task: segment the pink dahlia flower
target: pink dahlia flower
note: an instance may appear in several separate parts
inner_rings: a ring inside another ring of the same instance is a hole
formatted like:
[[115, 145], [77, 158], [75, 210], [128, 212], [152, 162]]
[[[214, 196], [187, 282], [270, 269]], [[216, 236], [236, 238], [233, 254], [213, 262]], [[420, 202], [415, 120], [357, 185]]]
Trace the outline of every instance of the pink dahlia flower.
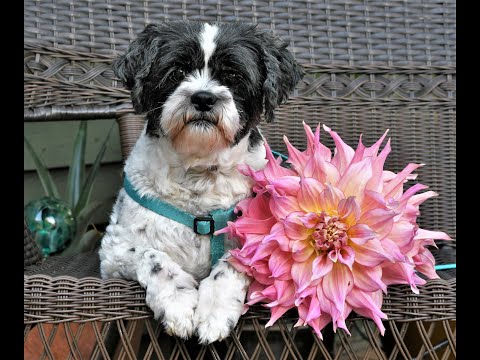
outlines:
[[310, 325], [320, 338], [322, 329], [332, 320], [334, 329], [342, 328], [349, 334], [345, 321], [352, 311], [374, 320], [383, 335], [385, 330], [381, 320], [388, 318], [381, 310], [383, 295], [391, 284], [409, 284], [414, 293], [418, 293], [417, 285], [425, 284], [418, 272], [431, 279], [438, 278], [434, 268], [434, 258], [426, 246], [435, 245], [434, 239], [450, 240], [449, 236], [443, 232], [421, 229], [416, 223], [420, 203], [437, 194], [431, 191], [416, 193], [428, 187], [417, 183], [404, 192], [403, 184], [416, 177], [411, 173], [423, 164], [409, 164], [398, 174], [383, 169], [385, 160], [391, 149], [389, 140], [379, 154], [379, 149], [387, 132], [371, 147], [365, 147], [360, 139], [356, 150], [345, 144], [337, 133], [324, 126], [334, 141], [336, 148], [333, 156], [328, 148], [320, 143], [320, 125], [313, 134], [310, 127], [304, 123], [308, 147], [302, 152], [292, 146], [284, 136], [291, 168], [281, 167], [281, 158], [275, 159], [267, 143], [266, 145], [268, 163], [264, 169], [256, 171], [245, 165], [239, 170], [254, 180], [253, 190], [257, 196], [242, 200], [235, 209], [242, 212], [238, 219], [220, 231], [239, 238], [242, 248], [231, 251], [230, 263], [239, 271], [244, 272], [253, 278], [247, 297], [247, 306], [261, 302], [271, 309], [271, 317], [266, 326], [270, 326], [289, 309], [297, 307], [299, 319], [295, 326]]

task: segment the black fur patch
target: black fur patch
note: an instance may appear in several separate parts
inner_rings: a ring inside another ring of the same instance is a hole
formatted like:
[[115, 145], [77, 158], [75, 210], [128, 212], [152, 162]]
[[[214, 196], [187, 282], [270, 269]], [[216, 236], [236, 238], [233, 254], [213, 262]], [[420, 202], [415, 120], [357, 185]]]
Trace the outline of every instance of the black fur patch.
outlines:
[[163, 268], [162, 267], [159, 263], [156, 263], [153, 267], [151, 271], [153, 273], [151, 274], [156, 274], [161, 271], [162, 271]]
[[252, 128], [249, 137], [249, 151], [254, 151], [252, 150], [256, 149], [263, 139], [257, 127], [253, 127], [255, 128]]
[[224, 272], [225, 271], [220, 271], [218, 272], [214, 275], [214, 280], [217, 280], [219, 276], [220, 277], [225, 275]]
[[131, 252], [135, 252], [136, 251], [134, 247], [133, 247], [128, 250]]
[[[274, 109], [285, 101], [297, 83], [303, 76], [303, 70], [286, 48], [287, 44], [268, 31], [256, 29], [255, 25], [235, 23], [218, 24], [219, 30], [214, 40], [216, 44], [215, 50], [208, 63], [213, 78], [230, 89], [240, 117], [240, 129], [235, 137], [234, 145], [246, 136], [260, 123], [262, 111], [268, 123], [274, 120]], [[189, 74], [194, 70], [204, 68], [204, 55], [200, 45], [199, 36], [203, 28], [203, 23], [191, 21], [168, 21], [148, 25], [130, 45], [125, 54], [114, 61], [113, 68], [115, 74], [131, 92], [132, 102], [137, 113], [146, 113], [147, 125], [147, 134], [151, 136], [165, 136], [159, 122], [163, 105], [167, 99], [184, 79], [185, 74]], [[257, 133], [249, 138], [251, 147], [259, 141]]]

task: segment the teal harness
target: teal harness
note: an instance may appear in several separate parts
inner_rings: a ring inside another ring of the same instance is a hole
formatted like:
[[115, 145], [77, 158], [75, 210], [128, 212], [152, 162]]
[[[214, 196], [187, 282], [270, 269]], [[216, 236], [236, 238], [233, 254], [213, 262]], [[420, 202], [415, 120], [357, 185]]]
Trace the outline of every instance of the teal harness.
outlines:
[[234, 211], [234, 207], [227, 210], [216, 210], [212, 211], [206, 216], [195, 216], [179, 209], [168, 203], [164, 202], [157, 198], [146, 195], [141, 197], [138, 192], [133, 186], [124, 173], [124, 188], [128, 195], [135, 201], [142, 206], [160, 215], [192, 228], [195, 233], [201, 235], [210, 235], [211, 250], [210, 250], [212, 267], [224, 253], [224, 234], [213, 235], [215, 231], [219, 230], [227, 226], [227, 221], [234, 221], [237, 217]]

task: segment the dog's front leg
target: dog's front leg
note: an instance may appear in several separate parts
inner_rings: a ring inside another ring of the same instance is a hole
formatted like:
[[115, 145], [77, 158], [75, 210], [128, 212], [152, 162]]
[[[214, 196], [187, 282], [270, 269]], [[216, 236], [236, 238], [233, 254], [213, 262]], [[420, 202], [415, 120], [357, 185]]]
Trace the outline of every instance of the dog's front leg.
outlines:
[[251, 280], [245, 275], [238, 272], [227, 262], [222, 258], [213, 269], [208, 277], [202, 280], [199, 287], [199, 301], [197, 309], [195, 313], [195, 322], [200, 343], [206, 344], [221, 340], [228, 336], [236, 325], [242, 312], [246, 293]]
[[146, 290], [146, 303], [153, 312], [155, 319], [161, 319], [167, 334], [187, 338], [192, 335], [195, 328], [193, 320], [198, 301], [197, 281], [190, 274], [186, 272], [164, 252], [151, 248], [131, 247], [113, 240], [108, 232], [100, 251], [102, 278], [123, 277], [138, 281]]
[[146, 290], [146, 303], [153, 310], [155, 319], [161, 319], [167, 334], [178, 336], [184, 338], [188, 338], [192, 335], [195, 328], [193, 320], [198, 301], [197, 282], [192, 276], [186, 272], [165, 253], [154, 249], [143, 250], [141, 261], [137, 270], [138, 281]]

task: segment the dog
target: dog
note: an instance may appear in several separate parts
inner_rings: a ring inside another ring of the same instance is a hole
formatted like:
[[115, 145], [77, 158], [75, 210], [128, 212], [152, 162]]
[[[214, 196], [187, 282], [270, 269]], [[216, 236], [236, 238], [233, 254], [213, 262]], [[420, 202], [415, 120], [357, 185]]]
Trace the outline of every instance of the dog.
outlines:
[[[182, 21], [168, 21], [157, 24], [150, 24], [133, 40], [124, 54], [113, 61], [114, 73], [130, 91], [134, 111], [147, 117], [145, 127], [125, 163], [124, 172], [138, 196], [154, 198], [201, 219], [215, 209], [228, 209], [252, 194], [250, 179], [239, 172], [236, 166], [246, 164], [257, 170], [263, 168], [267, 162], [263, 136], [259, 129], [262, 113], [267, 122], [274, 121], [274, 110], [287, 99], [304, 73], [285, 42], [271, 32], [250, 24], [234, 23], [206, 23]], [[163, 325], [166, 333], [186, 339], [196, 334], [199, 343], [206, 344], [225, 339], [236, 325], [241, 315], [250, 280], [246, 275], [238, 272], [226, 261], [229, 256], [228, 250], [239, 246], [235, 239], [224, 239], [225, 254], [212, 268], [210, 234], [199, 234], [190, 227], [143, 206], [122, 188], [117, 195], [99, 252], [102, 278], [123, 278], [137, 280], [146, 291], [146, 303]]]

